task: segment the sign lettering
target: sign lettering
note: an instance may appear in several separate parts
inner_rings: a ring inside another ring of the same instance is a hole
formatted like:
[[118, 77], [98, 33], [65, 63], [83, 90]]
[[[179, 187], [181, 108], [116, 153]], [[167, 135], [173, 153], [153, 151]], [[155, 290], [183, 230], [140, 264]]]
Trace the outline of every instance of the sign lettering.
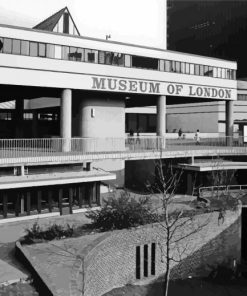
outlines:
[[155, 94], [176, 96], [191, 97], [207, 98], [216, 99], [236, 99], [236, 90], [226, 88], [212, 87], [199, 86], [186, 84], [181, 84], [161, 82], [146, 81], [129, 79], [123, 79], [103, 77], [92, 77], [92, 82], [91, 89], [100, 90], [135, 93]]

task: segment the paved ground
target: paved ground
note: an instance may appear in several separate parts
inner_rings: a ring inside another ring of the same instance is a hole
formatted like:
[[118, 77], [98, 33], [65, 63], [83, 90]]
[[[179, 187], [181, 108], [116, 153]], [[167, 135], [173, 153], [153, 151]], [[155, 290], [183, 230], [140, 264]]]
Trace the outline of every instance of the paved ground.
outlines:
[[[18, 222], [14, 222], [0, 225], [0, 283], [7, 281], [6, 280], [6, 276], [8, 276], [8, 280], [13, 280], [17, 278], [23, 278], [23, 276], [30, 276], [30, 274], [23, 265], [19, 262], [15, 256], [15, 242], [20, 238], [25, 235], [25, 229], [31, 227], [37, 219], [33, 220]], [[5, 287], [0, 287], [0, 296], [34, 296], [39, 295], [38, 293], [32, 285], [27, 283], [20, 283]], [[43, 226], [53, 224], [56, 220], [56, 224], [64, 224], [69, 223], [70, 225], [74, 224], [79, 225], [88, 223], [90, 220], [85, 217], [85, 214], [74, 214], [72, 217], [71, 215], [53, 218], [48, 218], [38, 219], [38, 223]]]

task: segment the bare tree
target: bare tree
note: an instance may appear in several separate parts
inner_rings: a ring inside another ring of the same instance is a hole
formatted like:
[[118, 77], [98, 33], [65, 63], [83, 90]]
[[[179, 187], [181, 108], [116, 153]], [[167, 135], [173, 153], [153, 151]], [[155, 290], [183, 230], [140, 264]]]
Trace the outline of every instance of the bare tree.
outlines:
[[160, 216], [159, 223], [164, 232], [165, 239], [157, 238], [161, 253], [161, 261], [165, 263], [166, 267], [164, 276], [163, 295], [168, 296], [168, 291], [170, 278], [171, 264], [173, 262], [179, 263], [188, 251], [188, 244], [185, 239], [200, 231], [200, 230], [208, 224], [209, 220], [208, 215], [203, 221], [197, 222], [194, 218], [196, 214], [194, 211], [185, 212], [183, 208], [177, 209], [174, 212], [174, 204], [176, 197], [176, 192], [181, 181], [183, 171], [175, 169], [172, 165], [168, 166], [167, 165], [163, 166], [160, 159], [156, 164], [156, 180], [154, 184], [149, 186], [151, 193], [159, 197], [160, 204], [156, 209], [159, 213]]

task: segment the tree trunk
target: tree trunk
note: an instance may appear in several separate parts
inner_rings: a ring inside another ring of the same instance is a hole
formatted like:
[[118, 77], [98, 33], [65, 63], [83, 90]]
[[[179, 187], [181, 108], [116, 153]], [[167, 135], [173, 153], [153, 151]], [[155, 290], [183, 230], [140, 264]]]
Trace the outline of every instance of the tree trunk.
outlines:
[[164, 281], [164, 289], [163, 294], [164, 296], [168, 296], [169, 279], [170, 275], [170, 265], [168, 260], [168, 263], [166, 265], [166, 271]]

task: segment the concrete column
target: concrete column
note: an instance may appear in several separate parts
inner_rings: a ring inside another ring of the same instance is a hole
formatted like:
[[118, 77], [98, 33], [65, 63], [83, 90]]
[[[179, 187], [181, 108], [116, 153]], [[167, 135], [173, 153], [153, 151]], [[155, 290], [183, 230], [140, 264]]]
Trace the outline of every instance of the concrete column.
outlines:
[[159, 136], [163, 138], [161, 145], [162, 145], [161, 148], [164, 148], [165, 146], [166, 125], [166, 96], [159, 96], [157, 100], [157, 128], [156, 132], [157, 136]]
[[23, 116], [24, 104], [24, 100], [21, 98], [17, 98], [15, 102], [15, 112], [14, 116], [15, 124], [15, 137], [18, 138], [22, 138], [23, 136]]
[[188, 170], [187, 177], [187, 190], [186, 194], [191, 195], [192, 193], [193, 188], [192, 187], [192, 172], [189, 172]]
[[227, 146], [231, 146], [232, 145], [233, 133], [233, 127], [234, 123], [233, 114], [234, 101], [226, 101], [226, 132], [227, 142]]
[[65, 152], [71, 151], [70, 150], [71, 131], [72, 119], [72, 90], [68, 89], [64, 89], [62, 92], [61, 100], [60, 119], [60, 135], [64, 140], [62, 144], [62, 151]]

